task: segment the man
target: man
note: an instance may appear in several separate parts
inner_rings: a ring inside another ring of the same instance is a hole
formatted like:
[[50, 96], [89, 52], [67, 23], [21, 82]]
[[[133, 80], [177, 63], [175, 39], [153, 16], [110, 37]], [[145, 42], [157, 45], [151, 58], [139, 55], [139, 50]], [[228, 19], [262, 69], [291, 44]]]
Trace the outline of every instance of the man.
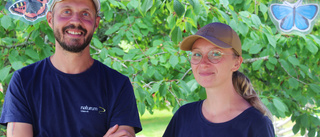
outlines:
[[132, 86], [128, 78], [116, 71], [91, 58], [89, 46], [93, 33], [97, 29], [100, 19], [98, 15], [100, 8], [100, 0], [54, 0], [50, 10], [47, 15], [47, 19], [49, 26], [53, 29], [55, 37], [55, 52], [52, 56], [16, 71], [13, 75], [7, 91], [0, 123], [7, 124], [7, 137], [14, 137], [19, 136], [28, 137], [37, 136], [41, 137], [48, 136], [56, 137], [103, 136], [135, 136], [136, 133], [142, 130], [140, 122]]

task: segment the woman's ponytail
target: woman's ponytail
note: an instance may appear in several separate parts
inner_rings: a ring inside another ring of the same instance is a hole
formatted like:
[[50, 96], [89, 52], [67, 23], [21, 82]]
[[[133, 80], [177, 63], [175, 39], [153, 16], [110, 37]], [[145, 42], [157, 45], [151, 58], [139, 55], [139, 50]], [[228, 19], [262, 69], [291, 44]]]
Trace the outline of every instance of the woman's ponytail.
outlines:
[[254, 90], [252, 85], [248, 77], [247, 78], [244, 74], [239, 71], [235, 71], [233, 74], [232, 79], [235, 90], [247, 101], [254, 107], [260, 111], [263, 114], [267, 116], [272, 120], [272, 115], [265, 105], [262, 103], [255, 90]]

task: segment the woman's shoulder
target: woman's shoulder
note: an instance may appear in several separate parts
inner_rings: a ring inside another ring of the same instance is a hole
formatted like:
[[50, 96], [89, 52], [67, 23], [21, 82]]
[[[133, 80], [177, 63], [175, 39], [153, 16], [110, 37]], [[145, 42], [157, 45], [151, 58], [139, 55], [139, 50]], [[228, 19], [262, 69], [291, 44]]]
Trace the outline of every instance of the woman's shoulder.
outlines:
[[180, 111], [191, 110], [189, 109], [194, 110], [196, 108], [200, 108], [202, 106], [203, 100], [199, 101], [189, 103], [182, 105], [179, 109]]
[[263, 114], [257, 109], [253, 107], [251, 107], [249, 108], [243, 112], [243, 115], [246, 119], [251, 121], [253, 123], [251, 124], [258, 125], [269, 125], [271, 124], [272, 126], [272, 122], [269, 118], [269, 117]]
[[183, 116], [192, 115], [193, 117], [194, 113], [200, 112], [197, 110], [200, 110], [202, 105], [202, 102], [204, 101], [195, 101], [197, 102], [193, 102], [182, 105], [176, 112], [175, 115], [185, 115]]

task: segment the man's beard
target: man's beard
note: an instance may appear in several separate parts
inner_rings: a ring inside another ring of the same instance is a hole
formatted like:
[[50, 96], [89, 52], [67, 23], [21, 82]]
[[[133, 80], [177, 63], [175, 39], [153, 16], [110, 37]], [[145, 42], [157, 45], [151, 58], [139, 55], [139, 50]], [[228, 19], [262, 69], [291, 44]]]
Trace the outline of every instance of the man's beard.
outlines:
[[[58, 30], [54, 30], [54, 34], [55, 38], [64, 50], [74, 53], [78, 53], [83, 51], [89, 44], [91, 41], [93, 34], [93, 32], [88, 34], [88, 36], [84, 38], [83, 43], [82, 45], [80, 39], [69, 39], [72, 44], [68, 44], [66, 43], [66, 39], [64, 39], [63, 34], [67, 33], [66, 30], [70, 28], [73, 29], [78, 29], [83, 31], [83, 36], [86, 36], [87, 32], [88, 31], [81, 26], [76, 27], [72, 24], [63, 28], [61, 33], [60, 34]], [[61, 35], [62, 33], [62, 37]]]

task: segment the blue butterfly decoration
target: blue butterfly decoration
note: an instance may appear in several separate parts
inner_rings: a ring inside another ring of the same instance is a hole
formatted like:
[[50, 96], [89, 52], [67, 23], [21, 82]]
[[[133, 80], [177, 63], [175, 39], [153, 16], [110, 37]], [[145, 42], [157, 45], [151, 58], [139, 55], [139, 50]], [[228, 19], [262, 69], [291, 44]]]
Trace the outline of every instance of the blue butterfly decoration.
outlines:
[[308, 32], [312, 27], [312, 22], [317, 16], [319, 10], [319, 6], [316, 4], [310, 4], [302, 5], [302, 0], [300, 0], [293, 4], [292, 4], [286, 1], [282, 4], [271, 4], [270, 9], [271, 12], [273, 17], [276, 21], [280, 30], [284, 32], [290, 32], [294, 30], [296, 30], [302, 32]]

